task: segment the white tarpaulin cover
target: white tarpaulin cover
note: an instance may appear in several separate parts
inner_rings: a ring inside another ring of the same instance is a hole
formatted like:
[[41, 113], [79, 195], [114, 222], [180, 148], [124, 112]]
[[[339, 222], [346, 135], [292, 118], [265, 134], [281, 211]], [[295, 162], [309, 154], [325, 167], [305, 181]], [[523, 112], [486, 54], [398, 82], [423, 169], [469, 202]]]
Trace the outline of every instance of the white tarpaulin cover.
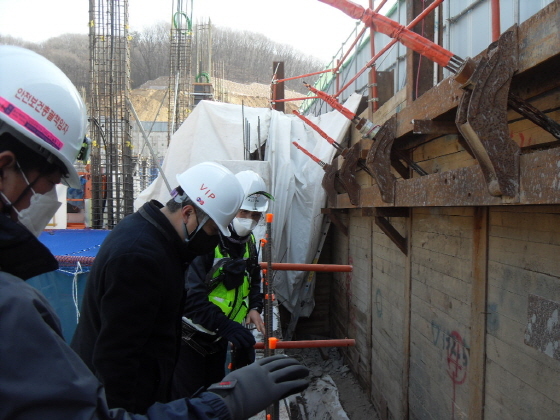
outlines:
[[[274, 215], [272, 226], [272, 262], [311, 263], [316, 253], [319, 242], [323, 217], [321, 210], [326, 204], [326, 195], [321, 185], [324, 173], [322, 167], [295, 147], [291, 142], [296, 141], [302, 146], [325, 163], [330, 163], [335, 154], [336, 149], [295, 115], [289, 115], [266, 108], [253, 108], [202, 100], [172, 137], [162, 168], [172, 189], [177, 186], [176, 175], [196, 164], [206, 161], [217, 161], [230, 169], [235, 173], [249, 168], [261, 174], [269, 186], [269, 190], [275, 198], [267, 212]], [[275, 271], [273, 286], [277, 300], [291, 312], [297, 300], [301, 285], [306, 279], [308, 272]], [[340, 144], [351, 122], [336, 110], [310, 119], [332, 138]], [[171, 196], [160, 174], [151, 185], [141, 193], [135, 202], [136, 209], [152, 198], [165, 204]], [[254, 152], [258, 146], [257, 126], [260, 126], [260, 144], [266, 141], [265, 158], [266, 162], [244, 161], [243, 128], [243, 118], [250, 124], [250, 152]], [[314, 281], [306, 292], [309, 296], [299, 315], [309, 316], [313, 308]], [[354, 93], [343, 105], [352, 112], [356, 111], [362, 96]], [[264, 235], [264, 225], [254, 232], [258, 239]]]

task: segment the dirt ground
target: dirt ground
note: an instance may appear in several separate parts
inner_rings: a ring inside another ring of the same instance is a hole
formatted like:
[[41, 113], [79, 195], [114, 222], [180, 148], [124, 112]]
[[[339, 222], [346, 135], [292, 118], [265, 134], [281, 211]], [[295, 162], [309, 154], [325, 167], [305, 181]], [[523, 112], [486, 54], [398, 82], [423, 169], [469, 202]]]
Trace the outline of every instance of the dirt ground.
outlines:
[[[310, 372], [310, 386], [300, 394], [293, 395], [278, 403], [278, 414], [274, 420], [381, 420], [366, 394], [345, 362], [342, 351], [337, 348], [304, 348], [302, 349], [287, 349], [278, 351], [296, 359], [309, 368]], [[273, 328], [275, 337], [281, 337], [278, 307], [274, 304], [273, 313]], [[266, 411], [250, 418], [250, 420], [266, 420]], [[263, 342], [262, 334], [253, 329], [257, 342]], [[263, 350], [257, 350], [257, 359], [264, 356]]]
[[[366, 394], [344, 361], [342, 354], [337, 348], [309, 348], [305, 349], [290, 349], [285, 353], [299, 360], [311, 370], [311, 386], [295, 399], [300, 402], [299, 412], [305, 411], [306, 417], [298, 417], [302, 420], [379, 420], [379, 416], [374, 407], [370, 402]], [[297, 419], [293, 415], [292, 420]]]

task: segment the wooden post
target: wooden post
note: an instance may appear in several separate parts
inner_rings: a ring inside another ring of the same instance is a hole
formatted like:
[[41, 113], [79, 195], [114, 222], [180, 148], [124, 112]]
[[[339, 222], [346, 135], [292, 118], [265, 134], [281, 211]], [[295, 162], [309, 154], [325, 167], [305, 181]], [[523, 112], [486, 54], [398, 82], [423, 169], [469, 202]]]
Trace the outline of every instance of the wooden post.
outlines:
[[[284, 86], [284, 82], [274, 83], [272, 87], [273, 89], [273, 109], [281, 112], [285, 112], [285, 104], [283, 101], [277, 102], [275, 100], [281, 100], [285, 99]], [[281, 80], [285, 78], [284, 71], [284, 64], [283, 60], [278, 62], [273, 62], [273, 72], [275, 80]]]
[[469, 404], [469, 420], [482, 420], [484, 416], [484, 396], [486, 351], [485, 347], [486, 339], [486, 311], [488, 278], [487, 274], [488, 258], [488, 229], [489, 207], [474, 207], [472, 264], [473, 272], [471, 296], [471, 340], [468, 370]]

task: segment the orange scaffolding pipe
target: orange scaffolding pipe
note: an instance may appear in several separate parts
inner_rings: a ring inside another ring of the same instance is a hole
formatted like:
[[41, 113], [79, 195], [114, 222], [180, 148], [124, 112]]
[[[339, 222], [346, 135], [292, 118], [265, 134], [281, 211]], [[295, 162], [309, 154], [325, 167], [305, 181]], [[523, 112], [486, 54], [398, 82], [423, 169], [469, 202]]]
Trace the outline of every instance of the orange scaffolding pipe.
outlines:
[[282, 271], [304, 271], [327, 272], [352, 272], [354, 266], [348, 265], [322, 264], [287, 263], [270, 263], [261, 262], [259, 264], [262, 269], [267, 269]]
[[336, 70], [334, 69], [328, 69], [324, 70], [299, 76], [295, 76], [290, 78], [280, 79], [273, 81], [273, 83], [279, 83], [297, 79], [309, 76], [312, 76], [329, 72]]
[[[347, 347], [355, 345], [355, 339], [335, 339], [331, 340], [313, 340], [291, 341], [285, 341], [277, 340], [275, 348], [278, 349], [310, 348], [325, 347]], [[259, 342], [254, 345], [254, 349], [264, 349], [264, 342]]]
[[296, 101], [300, 101], [310, 99], [319, 99], [319, 96], [312, 96], [314, 97], [309, 97], [291, 98], [279, 99], [274, 102], [281, 102]]
[[500, 36], [501, 32], [500, 21], [500, 0], [492, 0], [491, 3], [492, 30], [492, 41], [494, 42], [498, 40]]
[[322, 137], [326, 140], [338, 150], [341, 152], [344, 152], [344, 149], [333, 139], [329, 136], [319, 127], [307, 118], [299, 113], [297, 110], [293, 110], [292, 112], [308, 125], [312, 128]]
[[[394, 37], [389, 43], [378, 52], [354, 77], [332, 96], [336, 98], [343, 92], [353, 83], [355, 82], [357, 78], [361, 76], [364, 71], [369, 67], [373, 66], [374, 63], [394, 45], [400, 40]], [[423, 19], [444, 1], [442, 0], [436, 0], [431, 4], [411, 22], [407, 26], [403, 26], [403, 30], [407, 29], [409, 30], [413, 28]], [[326, 4], [328, 0], [318, 0]], [[443, 46], [439, 48], [444, 49]]]

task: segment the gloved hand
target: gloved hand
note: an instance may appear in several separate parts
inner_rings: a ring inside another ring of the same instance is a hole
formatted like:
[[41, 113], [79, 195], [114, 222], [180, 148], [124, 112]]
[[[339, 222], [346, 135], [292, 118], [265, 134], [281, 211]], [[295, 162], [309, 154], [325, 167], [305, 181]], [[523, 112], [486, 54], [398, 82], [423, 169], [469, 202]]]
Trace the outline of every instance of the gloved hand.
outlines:
[[229, 341], [235, 346], [239, 348], [245, 348], [254, 346], [256, 342], [252, 332], [240, 324], [229, 319], [225, 326], [218, 330], [218, 334], [223, 337]]
[[277, 355], [269, 357], [262, 358], [251, 364], [230, 373], [219, 383], [211, 385], [207, 390], [222, 397], [231, 414], [232, 420], [243, 420], [255, 415], [277, 401], [295, 393], [305, 390], [309, 384], [305, 378], [309, 373], [309, 369], [301, 364], [296, 360], [283, 355]]

